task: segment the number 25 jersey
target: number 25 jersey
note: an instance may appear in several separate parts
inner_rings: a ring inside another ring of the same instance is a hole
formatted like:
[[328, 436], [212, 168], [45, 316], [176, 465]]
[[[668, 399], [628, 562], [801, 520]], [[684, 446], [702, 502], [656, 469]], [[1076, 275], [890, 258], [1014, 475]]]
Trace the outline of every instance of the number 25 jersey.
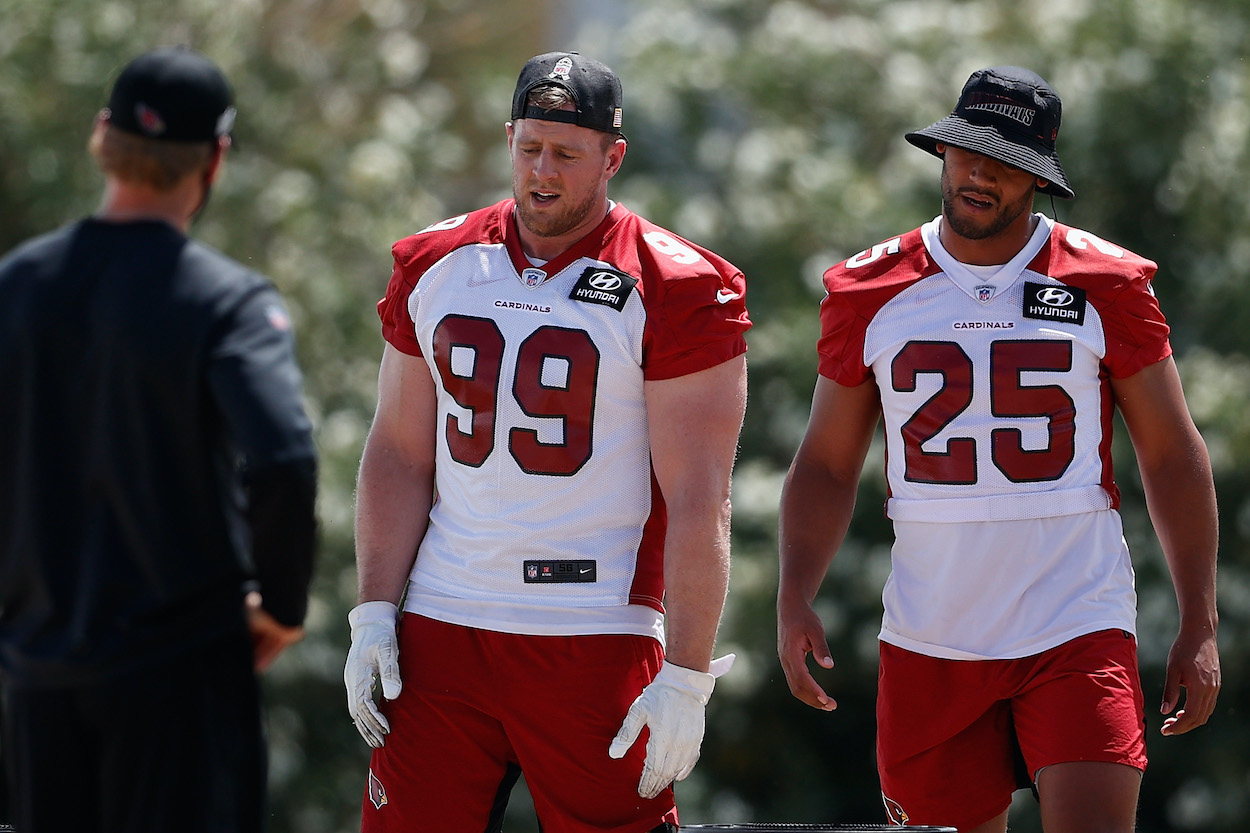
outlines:
[[[535, 266], [521, 251], [510, 199], [490, 207], [439, 223], [394, 244], [395, 271], [379, 308], [385, 338], [398, 350], [427, 359], [437, 390], [436, 502], [411, 576], [412, 588], [435, 597], [468, 600], [461, 610], [492, 610], [488, 617], [455, 617], [462, 624], [544, 634], [552, 609], [585, 610], [584, 620], [604, 621], [592, 609], [641, 604], [662, 612], [664, 505], [651, 473], [644, 381], [676, 378], [714, 366], [743, 353], [748, 326], [743, 275], [728, 262], [644, 220], [617, 203], [597, 228], [556, 259]], [[555, 616], [566, 624], [579, 616]]]
[[1011, 657], [1033, 654], [1086, 632], [1112, 626], [1133, 630], [1136, 615], [1132, 570], [1123, 540], [1111, 459], [1112, 378], [1124, 378], [1170, 355], [1166, 324], [1149, 286], [1156, 265], [1080, 230], [1038, 216], [1036, 230], [1022, 252], [1002, 267], [968, 267], [947, 254], [939, 239], [940, 219], [860, 253], [826, 272], [819, 357], [821, 374], [848, 387], [873, 379], [879, 387], [885, 431], [888, 516], [894, 521], [896, 536], [882, 638], [909, 650], [957, 658]]

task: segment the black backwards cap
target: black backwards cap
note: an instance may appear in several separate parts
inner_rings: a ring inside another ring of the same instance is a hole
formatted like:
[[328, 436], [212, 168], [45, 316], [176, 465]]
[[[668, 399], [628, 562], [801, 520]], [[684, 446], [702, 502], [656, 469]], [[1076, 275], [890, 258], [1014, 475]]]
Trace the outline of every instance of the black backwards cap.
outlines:
[[[622, 88], [618, 77], [610, 68], [599, 62], [574, 52], [551, 52], [531, 58], [522, 69], [514, 93], [511, 114], [511, 120], [526, 118], [563, 122], [617, 135], [622, 133]], [[534, 89], [546, 85], [555, 85], [569, 92], [576, 102], [576, 111], [548, 110], [527, 104], [527, 98]]]
[[223, 74], [211, 60], [185, 47], [164, 47], [144, 54], [134, 59], [122, 70], [112, 90], [108, 105], [110, 126], [152, 139], [191, 142], [212, 141], [232, 131], [236, 113], [231, 89]]
[[1047, 187], [1038, 189], [1043, 193], [1067, 199], [1075, 197], [1055, 150], [1061, 119], [1062, 104], [1059, 96], [1041, 77], [1029, 70], [1011, 66], [999, 66], [975, 71], [966, 82], [954, 110], [950, 115], [924, 129], [904, 135], [907, 141], [937, 156], [936, 144], [942, 143], [978, 153], [1031, 173], [1047, 181]]

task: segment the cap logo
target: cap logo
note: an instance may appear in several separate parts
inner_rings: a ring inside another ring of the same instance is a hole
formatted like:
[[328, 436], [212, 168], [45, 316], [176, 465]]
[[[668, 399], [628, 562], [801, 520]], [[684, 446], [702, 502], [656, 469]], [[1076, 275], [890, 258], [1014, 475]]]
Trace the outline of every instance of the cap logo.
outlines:
[[1007, 100], [995, 96], [973, 95], [963, 109], [968, 110], [982, 111], [1005, 117], [1028, 127], [1033, 125], [1037, 112], [1034, 108], [1011, 103]]
[[570, 57], [565, 56], [556, 63], [548, 77], [567, 80], [571, 72], [573, 64]]
[[135, 104], [135, 116], [137, 124], [144, 133], [150, 136], [158, 136], [166, 132], [166, 124], [158, 112], [142, 102]]

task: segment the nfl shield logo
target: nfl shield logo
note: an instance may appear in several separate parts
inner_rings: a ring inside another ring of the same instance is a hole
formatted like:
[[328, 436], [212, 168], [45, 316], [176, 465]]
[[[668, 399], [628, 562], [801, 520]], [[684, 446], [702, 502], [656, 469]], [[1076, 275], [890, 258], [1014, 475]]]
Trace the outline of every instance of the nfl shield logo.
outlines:
[[538, 570], [537, 565], [533, 564], [528, 564], [526, 567], [527, 577], [531, 579], [537, 578], [538, 574]]
[[995, 287], [991, 285], [977, 285], [974, 289], [978, 301], [984, 303], [992, 299], [995, 293]]
[[532, 288], [537, 286], [543, 282], [546, 278], [546, 274], [542, 269], [534, 268], [526, 268], [522, 274], [522, 280], [526, 286]]

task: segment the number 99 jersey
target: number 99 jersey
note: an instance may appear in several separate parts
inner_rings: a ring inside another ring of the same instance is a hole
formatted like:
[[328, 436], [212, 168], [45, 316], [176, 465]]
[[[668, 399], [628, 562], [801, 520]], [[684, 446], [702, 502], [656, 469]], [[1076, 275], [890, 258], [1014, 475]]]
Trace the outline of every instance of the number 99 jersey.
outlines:
[[[1023, 656], [1075, 636], [1090, 622], [1132, 630], [1135, 620], [1131, 569], [1122, 540], [1110, 452], [1113, 406], [1110, 379], [1127, 377], [1171, 354], [1167, 326], [1149, 286], [1156, 265], [1080, 230], [1055, 223], [1040, 214], [1029, 244], [1007, 265], [978, 268], [957, 262], [939, 243], [939, 219], [854, 256], [826, 272], [819, 357], [820, 374], [849, 387], [874, 379], [880, 393], [886, 447], [887, 515], [895, 522], [894, 568], [886, 588], [886, 623], [882, 638], [909, 650], [955, 658]], [[961, 614], [974, 609], [980, 617], [973, 628], [961, 623]], [[1054, 630], [1039, 638], [1040, 621]]]
[[437, 498], [411, 577], [412, 587], [440, 595], [517, 608], [507, 618], [517, 621], [527, 606], [586, 608], [641, 604], [662, 612], [664, 507], [651, 473], [644, 381], [678, 377], [714, 366], [744, 352], [748, 320], [743, 276], [733, 265], [615, 205], [596, 229], [555, 260], [533, 265], [521, 251], [510, 199], [490, 207], [439, 223], [394, 244], [394, 274], [379, 308], [384, 337], [398, 350], [427, 359], [438, 391], [436, 480]]

